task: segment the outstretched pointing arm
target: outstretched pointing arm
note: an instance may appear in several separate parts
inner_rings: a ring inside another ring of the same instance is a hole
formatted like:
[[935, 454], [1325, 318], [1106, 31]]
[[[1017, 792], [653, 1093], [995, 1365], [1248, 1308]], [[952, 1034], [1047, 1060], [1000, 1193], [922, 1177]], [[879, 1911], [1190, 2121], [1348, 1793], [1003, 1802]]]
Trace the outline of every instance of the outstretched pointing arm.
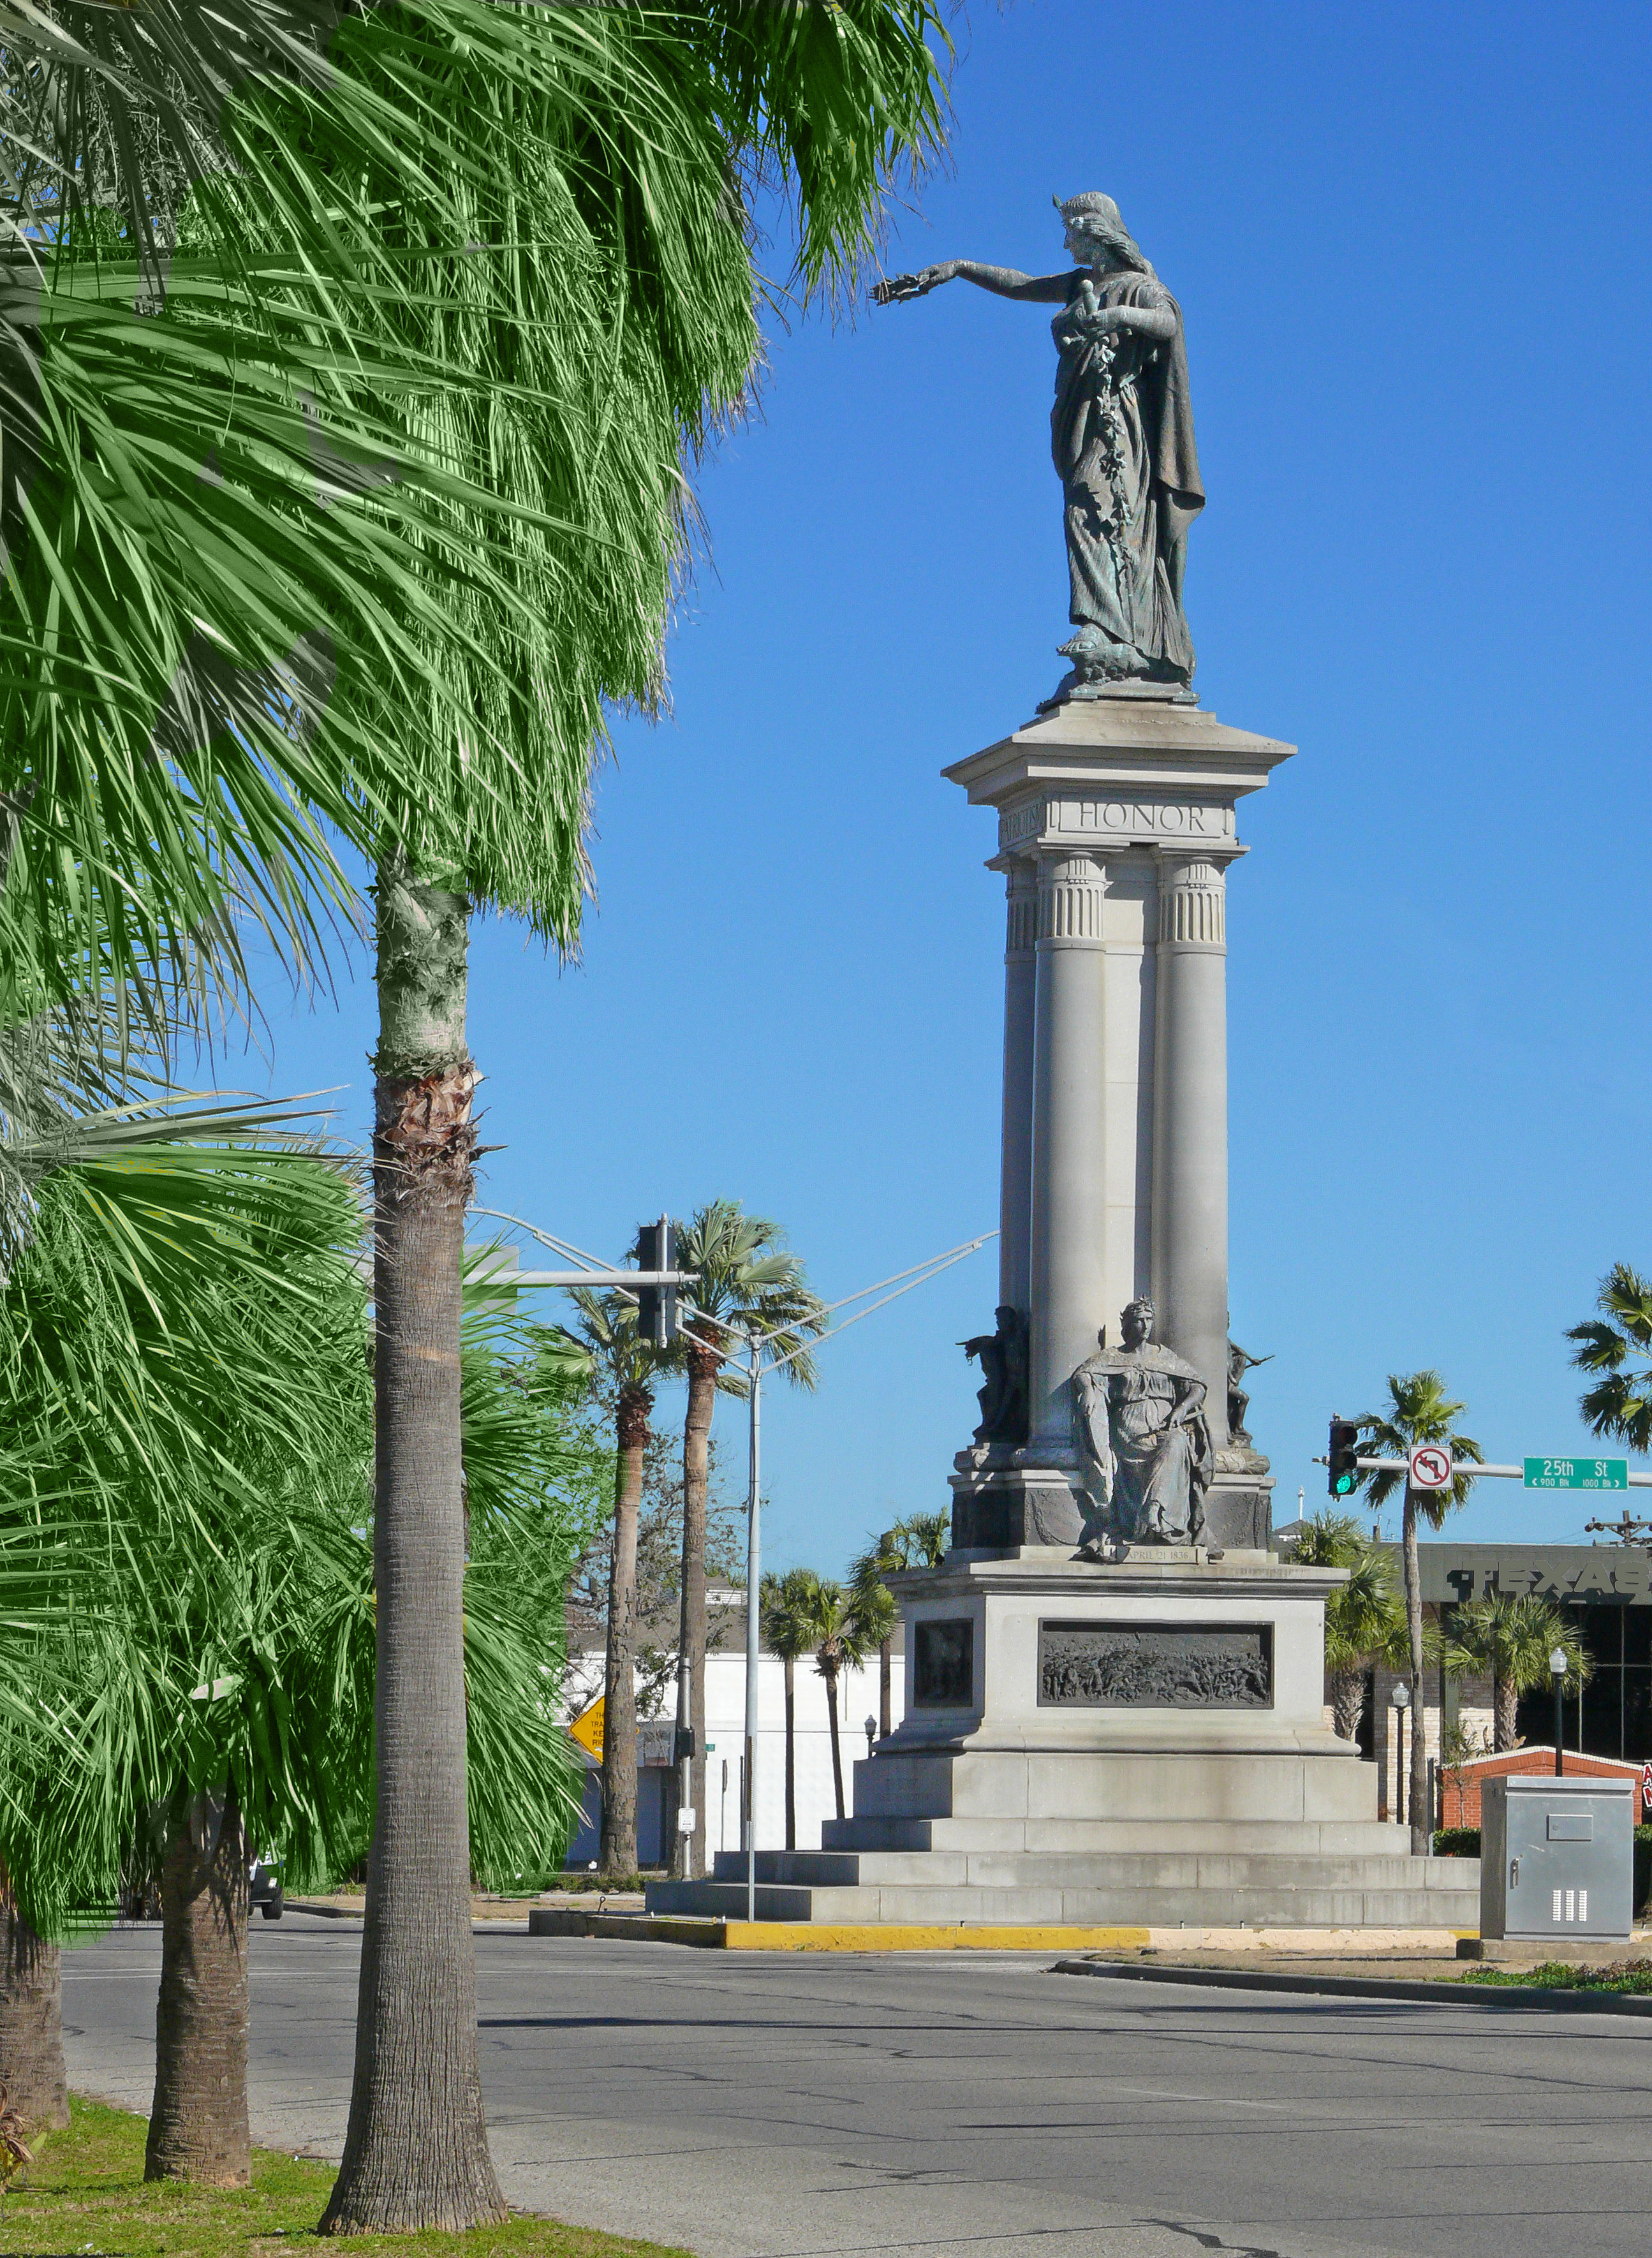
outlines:
[[949, 260], [925, 268], [916, 274], [898, 276], [876, 286], [871, 295], [877, 304], [899, 302], [925, 295], [939, 285], [954, 279], [964, 279], [998, 295], [1018, 301], [1061, 304], [1067, 301], [1074, 277], [1074, 270], [1044, 276], [1031, 276], [1018, 271], [967, 260]]

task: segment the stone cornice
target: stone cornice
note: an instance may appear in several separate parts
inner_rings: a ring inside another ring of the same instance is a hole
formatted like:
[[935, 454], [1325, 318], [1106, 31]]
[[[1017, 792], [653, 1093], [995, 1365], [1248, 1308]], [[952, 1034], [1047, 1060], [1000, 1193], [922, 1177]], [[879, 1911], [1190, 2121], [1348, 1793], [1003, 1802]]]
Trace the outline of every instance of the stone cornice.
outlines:
[[1034, 1592], [1058, 1609], [1064, 1590], [1076, 1596], [1322, 1601], [1349, 1580], [1346, 1569], [1299, 1566], [1254, 1554], [1211, 1561], [1175, 1560], [1159, 1566], [1138, 1556], [1115, 1564], [1076, 1559], [1061, 1548], [1024, 1547], [1017, 1557], [993, 1554], [950, 1556], [939, 1569], [904, 1571], [886, 1580], [901, 1601], [958, 1601], [980, 1594]]
[[1102, 792], [1165, 793], [1179, 798], [1206, 790], [1216, 806], [1265, 787], [1273, 769], [1294, 754], [1294, 746], [1224, 725], [1198, 708], [1161, 702], [1099, 699], [1062, 707], [943, 770], [944, 776], [967, 791], [972, 802], [1002, 807], [1047, 789], [1067, 797], [1095, 798]]

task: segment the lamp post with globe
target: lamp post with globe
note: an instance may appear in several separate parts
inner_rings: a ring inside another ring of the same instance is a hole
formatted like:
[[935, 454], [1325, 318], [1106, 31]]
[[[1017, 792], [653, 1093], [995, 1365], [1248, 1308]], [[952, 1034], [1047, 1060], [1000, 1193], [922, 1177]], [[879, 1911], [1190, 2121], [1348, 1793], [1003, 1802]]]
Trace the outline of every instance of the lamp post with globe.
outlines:
[[1412, 1698], [1409, 1686], [1402, 1679], [1393, 1686], [1390, 1698], [1395, 1713], [1397, 1748], [1396, 1798], [1398, 1823], [1404, 1824], [1406, 1817], [1406, 1721]]
[[1568, 1669], [1568, 1658], [1563, 1651], [1557, 1646], [1550, 1651], [1549, 1660], [1554, 1689], [1555, 1708], [1555, 1773], [1557, 1778], [1563, 1776], [1563, 1686]]

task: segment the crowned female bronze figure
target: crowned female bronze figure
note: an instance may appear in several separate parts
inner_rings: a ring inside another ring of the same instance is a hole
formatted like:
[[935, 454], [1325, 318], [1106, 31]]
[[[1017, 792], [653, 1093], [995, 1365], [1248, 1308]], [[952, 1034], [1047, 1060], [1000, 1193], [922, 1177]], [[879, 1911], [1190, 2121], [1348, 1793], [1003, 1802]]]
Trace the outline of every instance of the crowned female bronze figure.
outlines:
[[1138, 1298], [1121, 1314], [1122, 1348], [1113, 1352], [1103, 1346], [1074, 1374], [1075, 1440], [1091, 1511], [1081, 1533], [1081, 1550], [1104, 1553], [1110, 1542], [1196, 1544], [1203, 1535], [1205, 1495], [1215, 1469], [1214, 1448], [1205, 1410], [1207, 1383], [1190, 1364], [1149, 1338], [1155, 1316], [1152, 1302]]
[[1205, 501], [1197, 463], [1181, 311], [1122, 223], [1112, 198], [1089, 192], [1058, 202], [1076, 267], [1041, 277], [963, 259], [946, 261], [877, 286], [876, 302], [888, 304], [925, 295], [943, 281], [962, 278], [1003, 297], [1061, 306], [1053, 327], [1059, 359], [1052, 424], [1053, 454], [1063, 485], [1074, 634], [1060, 649], [1074, 664], [1056, 698], [1095, 698], [1120, 682], [1188, 685], [1195, 664], [1181, 601], [1188, 529]]

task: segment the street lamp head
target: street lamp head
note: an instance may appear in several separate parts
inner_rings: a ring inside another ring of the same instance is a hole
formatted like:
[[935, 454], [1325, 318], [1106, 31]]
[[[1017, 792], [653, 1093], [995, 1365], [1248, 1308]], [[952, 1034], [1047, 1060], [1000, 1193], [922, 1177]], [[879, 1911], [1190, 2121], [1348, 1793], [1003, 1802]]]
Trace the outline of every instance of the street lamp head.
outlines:
[[1391, 1696], [1393, 1706], [1402, 1713], [1408, 1708], [1412, 1698], [1409, 1687], [1403, 1680], [1394, 1686]]
[[869, 1757], [872, 1755], [878, 1730], [878, 1719], [875, 1716], [869, 1715], [865, 1718], [863, 1728], [867, 1740]]
[[1551, 1672], [1556, 1679], [1562, 1679], [1567, 1674], [1569, 1667], [1568, 1658], [1563, 1651], [1557, 1647], [1549, 1653], [1549, 1663]]

